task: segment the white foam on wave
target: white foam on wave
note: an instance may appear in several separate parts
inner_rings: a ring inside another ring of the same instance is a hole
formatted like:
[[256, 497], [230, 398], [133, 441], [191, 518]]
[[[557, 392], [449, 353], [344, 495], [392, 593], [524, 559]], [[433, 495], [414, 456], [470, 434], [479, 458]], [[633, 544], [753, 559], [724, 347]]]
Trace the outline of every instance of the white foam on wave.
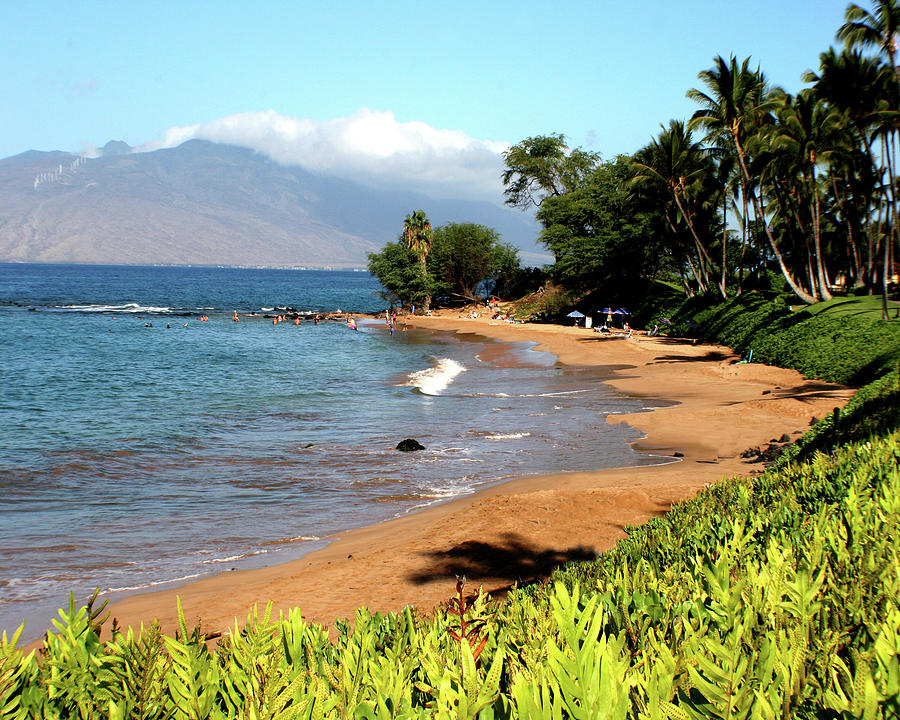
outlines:
[[141, 585], [117, 587], [112, 587], [108, 588], [103, 592], [120, 592], [140, 590], [161, 585], [185, 581], [197, 578], [201, 576], [201, 573], [196, 573], [166, 580], [152, 581]]
[[174, 312], [171, 307], [144, 306], [136, 303], [127, 303], [119, 305], [60, 305], [58, 309], [75, 312], [89, 312], [130, 314], [145, 313], [166, 314]]
[[577, 390], [567, 391], [552, 392], [535, 394], [531, 395], [524, 395], [520, 397], [551, 397], [560, 396], [581, 394], [586, 393], [591, 391], [591, 388]]
[[449, 386], [458, 375], [467, 370], [464, 366], [451, 358], [441, 358], [432, 367], [411, 373], [408, 380], [404, 385], [416, 388], [423, 394], [434, 396], [438, 395]]
[[203, 561], [201, 564], [214, 564], [218, 563], [231, 562], [249, 557], [265, 554], [269, 551], [266, 550], [259, 550], [221, 558], [215, 558]]
[[509, 433], [501, 434], [501, 433], [485, 435], [485, 439], [490, 440], [507, 440], [520, 439], [526, 437], [528, 437], [532, 434], [528, 432], [519, 432], [517, 433]]

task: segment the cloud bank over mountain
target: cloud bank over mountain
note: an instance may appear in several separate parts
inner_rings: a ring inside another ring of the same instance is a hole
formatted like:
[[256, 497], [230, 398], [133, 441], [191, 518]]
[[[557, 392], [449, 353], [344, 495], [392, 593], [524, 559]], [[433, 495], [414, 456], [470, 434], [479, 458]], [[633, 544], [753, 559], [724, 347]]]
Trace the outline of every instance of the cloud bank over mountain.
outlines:
[[438, 129], [422, 122], [399, 122], [392, 112], [363, 108], [348, 117], [320, 120], [288, 117], [273, 110], [235, 114], [208, 122], [169, 129], [161, 139], [136, 149], [142, 152], [177, 146], [189, 139], [200, 139], [252, 149], [281, 164], [349, 179], [376, 187], [417, 191], [433, 196], [502, 202], [502, 154], [509, 146], [508, 142], [476, 139], [461, 131]]

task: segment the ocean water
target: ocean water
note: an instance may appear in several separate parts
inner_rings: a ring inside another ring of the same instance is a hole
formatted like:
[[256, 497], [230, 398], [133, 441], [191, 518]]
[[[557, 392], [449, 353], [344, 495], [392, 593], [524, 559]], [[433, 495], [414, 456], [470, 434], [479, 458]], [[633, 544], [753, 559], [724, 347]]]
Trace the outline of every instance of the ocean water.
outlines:
[[[216, 268], [118, 267], [0, 264], [0, 630], [10, 631], [27, 619], [26, 637], [37, 638], [71, 593], [81, 602], [97, 587], [105, 593], [136, 592], [223, 571], [285, 562], [324, 546], [327, 536], [394, 517], [517, 476], [661, 462], [631, 449], [638, 434], [626, 424], [607, 425], [608, 414], [641, 411], [646, 401], [619, 394], [603, 383], [606, 370], [558, 366], [554, 357], [526, 343], [509, 344], [413, 329], [390, 334], [383, 321], [362, 321], [355, 332], [339, 321], [311, 322], [314, 312], [377, 312], [385, 307], [377, 281], [366, 273]], [[397, 453], [394, 446], [405, 437], [417, 438], [427, 449], [416, 453]], [[303, 322], [273, 325], [269, 315], [286, 311], [300, 312]]]

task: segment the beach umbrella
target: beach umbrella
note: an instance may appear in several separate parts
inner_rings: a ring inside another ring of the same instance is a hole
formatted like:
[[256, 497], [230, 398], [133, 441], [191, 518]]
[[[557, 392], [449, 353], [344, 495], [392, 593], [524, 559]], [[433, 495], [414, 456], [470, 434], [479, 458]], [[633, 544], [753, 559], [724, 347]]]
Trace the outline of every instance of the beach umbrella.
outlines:
[[598, 311], [599, 313], [604, 314], [610, 314], [613, 312], [612, 310], [608, 308], [604, 308], [604, 309]]
[[582, 313], [576, 310], [574, 310], [567, 315], [567, 317], [574, 318], [582, 318], [586, 316]]
[[622, 309], [619, 309], [611, 311], [611, 314], [625, 315], [629, 314], [626, 310]]

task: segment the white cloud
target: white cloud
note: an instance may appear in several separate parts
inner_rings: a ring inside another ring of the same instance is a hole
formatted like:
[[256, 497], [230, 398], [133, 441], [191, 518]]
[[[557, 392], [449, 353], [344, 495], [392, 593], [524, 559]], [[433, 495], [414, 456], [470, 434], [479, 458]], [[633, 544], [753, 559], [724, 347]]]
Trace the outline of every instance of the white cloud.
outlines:
[[363, 108], [348, 117], [319, 121], [285, 116], [273, 111], [240, 113], [201, 124], [170, 128], [161, 140], [149, 143], [137, 150], [144, 151], [176, 146], [189, 139], [196, 138], [254, 149], [281, 164], [298, 166], [373, 185], [414, 190], [437, 196], [501, 201], [502, 186], [500, 180], [503, 167], [501, 153], [510, 146], [505, 142], [475, 139], [461, 131], [437, 129], [423, 122], [398, 122], [392, 112]]

